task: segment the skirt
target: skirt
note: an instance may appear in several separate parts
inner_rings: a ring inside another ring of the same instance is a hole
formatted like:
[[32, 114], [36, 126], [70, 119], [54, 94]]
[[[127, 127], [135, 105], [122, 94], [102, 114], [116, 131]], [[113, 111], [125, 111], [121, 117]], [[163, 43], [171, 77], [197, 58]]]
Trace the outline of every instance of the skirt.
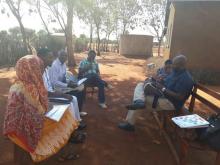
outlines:
[[[29, 153], [34, 163], [35, 162], [40, 162], [50, 157], [55, 154], [66, 145], [70, 137], [74, 130], [78, 128], [78, 123], [73, 117], [70, 111], [68, 110], [67, 110], [59, 122], [57, 122], [47, 118], [45, 118], [44, 125], [42, 132], [42, 134], [35, 151], [33, 153]], [[20, 147], [24, 149], [25, 150], [24, 152], [28, 151], [27, 150], [18, 137], [14, 136], [8, 136], [10, 140]]]

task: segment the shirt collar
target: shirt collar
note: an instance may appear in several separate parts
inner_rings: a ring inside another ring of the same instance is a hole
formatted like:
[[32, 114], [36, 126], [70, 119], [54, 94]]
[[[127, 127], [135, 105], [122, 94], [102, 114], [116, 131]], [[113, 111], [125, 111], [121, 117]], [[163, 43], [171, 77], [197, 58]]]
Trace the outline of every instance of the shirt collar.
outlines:
[[96, 63], [96, 60], [95, 60], [92, 62], [91, 62], [87, 59], [86, 58], [86, 62], [91, 63]]

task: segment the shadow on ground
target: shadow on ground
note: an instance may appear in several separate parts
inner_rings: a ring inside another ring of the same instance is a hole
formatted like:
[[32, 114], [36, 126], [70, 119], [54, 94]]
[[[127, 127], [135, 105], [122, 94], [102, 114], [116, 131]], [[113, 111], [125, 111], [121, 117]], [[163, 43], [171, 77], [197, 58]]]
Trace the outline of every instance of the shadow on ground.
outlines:
[[[88, 95], [83, 109], [89, 113], [84, 119], [88, 126], [85, 130], [88, 134], [86, 142], [83, 144], [78, 144], [73, 147], [74, 152], [80, 154], [80, 159], [73, 161], [68, 161], [64, 163], [57, 163], [57, 155], [56, 155], [38, 165], [55, 165], [62, 164], [69, 165], [73, 164], [82, 165], [173, 165], [175, 162], [164, 139], [159, 136], [157, 125], [150, 114], [146, 112], [139, 118], [135, 133], [128, 133], [117, 128], [117, 124], [125, 118], [127, 112], [124, 107], [127, 104], [131, 103], [134, 88], [138, 82], [145, 79], [146, 69], [146, 63], [154, 62], [159, 66], [161, 66], [164, 59], [159, 58], [155, 60], [151, 58], [146, 60], [125, 58], [121, 56], [108, 54], [105, 58], [99, 57], [98, 58], [103, 79], [114, 86], [114, 89], [110, 90], [106, 90], [106, 98], [108, 106], [107, 110], [99, 109], [97, 102], [97, 96], [96, 94], [92, 97]], [[2, 129], [3, 117], [5, 109], [8, 89], [12, 81], [13, 71], [0, 70], [0, 110], [2, 115], [0, 115], [0, 125]], [[4, 138], [0, 132], [0, 165], [12, 165], [13, 153], [12, 143]], [[199, 153], [195, 152], [191, 155], [193, 164], [211, 164], [209, 160], [214, 158], [205, 152]], [[75, 56], [77, 57], [77, 62], [86, 56], [83, 54]], [[153, 140], [157, 140], [161, 143], [159, 144], [154, 143]]]

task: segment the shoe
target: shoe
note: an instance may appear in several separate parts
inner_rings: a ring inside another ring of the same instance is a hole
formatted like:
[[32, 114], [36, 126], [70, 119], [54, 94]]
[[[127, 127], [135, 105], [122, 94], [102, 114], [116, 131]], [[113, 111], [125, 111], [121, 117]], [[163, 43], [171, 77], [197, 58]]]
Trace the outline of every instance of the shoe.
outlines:
[[79, 144], [80, 143], [84, 143], [84, 142], [86, 139], [87, 134], [84, 132], [74, 132], [76, 133], [72, 134], [69, 140], [70, 143]]
[[80, 112], [80, 116], [82, 117], [88, 115], [88, 113], [86, 112]]
[[118, 126], [120, 129], [124, 129], [123, 130], [132, 132], [136, 130], [135, 129], [134, 125], [131, 125], [131, 124], [127, 122], [122, 122], [124, 123], [119, 123]]
[[78, 130], [82, 130], [86, 128], [87, 126], [85, 122], [81, 121], [78, 127]]
[[145, 104], [137, 103], [133, 104], [131, 104], [126, 106], [126, 109], [131, 110], [144, 109], [146, 107]]
[[109, 89], [113, 89], [114, 87], [112, 85], [108, 84], [107, 87]]
[[99, 106], [104, 109], [108, 108], [106, 107], [108, 106], [104, 103], [99, 103]]

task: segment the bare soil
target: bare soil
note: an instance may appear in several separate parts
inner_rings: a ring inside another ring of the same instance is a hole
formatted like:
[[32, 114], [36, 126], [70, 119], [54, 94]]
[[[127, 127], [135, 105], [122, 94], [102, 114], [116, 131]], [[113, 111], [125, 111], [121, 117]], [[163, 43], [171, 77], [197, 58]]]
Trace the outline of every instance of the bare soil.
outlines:
[[[117, 128], [117, 124], [125, 118], [127, 110], [123, 107], [131, 102], [134, 88], [138, 82], [143, 81], [148, 73], [146, 70], [146, 64], [152, 62], [156, 63], [156, 66], [162, 66], [164, 59], [160, 57], [155, 57], [147, 59], [138, 59], [128, 58], [114, 54], [105, 54], [102, 56], [97, 58], [97, 60], [100, 64], [100, 68], [103, 79], [115, 87], [111, 90], [106, 90], [108, 109], [104, 110], [98, 107], [96, 94], [92, 97], [88, 95], [83, 109], [88, 112], [88, 116], [84, 118], [88, 126], [85, 131], [89, 134], [84, 144], [76, 144], [74, 148], [75, 152], [80, 154], [80, 158], [78, 160], [70, 161], [63, 163], [58, 163], [56, 155], [39, 164], [46, 165], [64, 164], [68, 165], [72, 164], [83, 165], [170, 165], [175, 164], [173, 157], [163, 137], [160, 137], [156, 123], [150, 113], [146, 113], [140, 117], [136, 127], [135, 133], [128, 133]], [[0, 127], [2, 128], [3, 121], [9, 87], [14, 80], [15, 72], [13, 68], [4, 68], [0, 70]], [[13, 164], [13, 146], [11, 142], [3, 137], [1, 130], [0, 132], [0, 164], [9, 165]], [[213, 164], [215, 153], [192, 151], [189, 158], [189, 164], [205, 164]], [[76, 58], [78, 62], [87, 56], [84, 54], [77, 54]], [[220, 91], [220, 88], [214, 86], [215, 90]], [[201, 108], [198, 102], [199, 109]]]

